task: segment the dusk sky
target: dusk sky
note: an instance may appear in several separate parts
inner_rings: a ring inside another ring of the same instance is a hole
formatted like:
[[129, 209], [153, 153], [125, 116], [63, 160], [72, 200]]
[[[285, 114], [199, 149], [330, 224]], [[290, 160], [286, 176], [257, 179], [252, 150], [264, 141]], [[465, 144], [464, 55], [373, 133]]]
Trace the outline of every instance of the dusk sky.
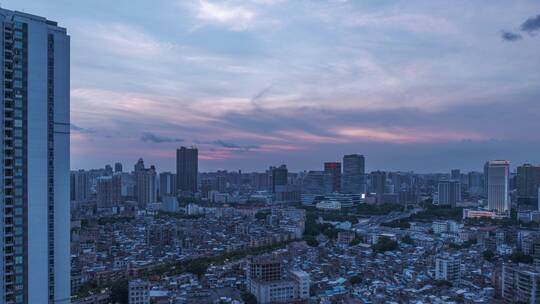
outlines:
[[155, 164], [159, 172], [174, 169], [176, 147], [196, 145], [199, 149], [201, 171], [221, 169], [251, 171], [285, 163], [292, 170], [321, 170], [323, 161], [339, 161], [344, 154], [360, 153], [366, 156], [366, 170], [413, 170], [419, 172], [446, 172], [453, 168], [480, 170], [487, 159], [509, 159], [514, 167], [525, 162], [540, 163], [540, 1], [449, 1], [245, 0], [241, 1], [193, 0], [104, 0], [84, 1], [62, 0], [3, 0], [2, 7], [48, 17], [68, 29], [71, 39], [71, 138], [72, 168], [97, 168], [120, 160], [129, 171], [140, 156], [147, 165]]

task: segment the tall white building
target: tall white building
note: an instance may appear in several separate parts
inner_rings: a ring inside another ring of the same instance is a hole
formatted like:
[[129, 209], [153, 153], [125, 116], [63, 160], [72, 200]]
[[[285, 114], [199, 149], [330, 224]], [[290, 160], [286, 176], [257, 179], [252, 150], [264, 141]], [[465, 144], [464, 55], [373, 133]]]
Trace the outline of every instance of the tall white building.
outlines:
[[509, 161], [503, 160], [495, 160], [486, 162], [484, 169], [486, 189], [488, 204], [488, 209], [495, 210], [500, 213], [506, 212], [510, 210], [509, 191], [509, 167], [510, 165]]
[[0, 192], [0, 247], [0, 303], [27, 303], [31, 304], [46, 303], [70, 303], [70, 245], [69, 164], [70, 99], [69, 95], [70, 77], [70, 38], [64, 28], [58, 27], [57, 23], [44, 18], [24, 13], [0, 9], [1, 35], [1, 68], [2, 85], [0, 94], [2, 111], [1, 136], [3, 147], [0, 151], [2, 155], [1, 183], [3, 188]]

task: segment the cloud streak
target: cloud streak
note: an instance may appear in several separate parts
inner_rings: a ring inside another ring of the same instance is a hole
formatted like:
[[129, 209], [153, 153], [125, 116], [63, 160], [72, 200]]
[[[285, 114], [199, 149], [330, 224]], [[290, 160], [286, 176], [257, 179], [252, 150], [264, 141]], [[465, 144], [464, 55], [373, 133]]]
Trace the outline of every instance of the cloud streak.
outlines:
[[501, 34], [501, 38], [506, 41], [512, 41], [510, 42], [521, 40], [522, 38], [522, 36], [520, 34], [512, 32], [506, 31], [502, 31]]
[[531, 35], [535, 35], [540, 29], [540, 14], [539, 14], [534, 17], [532, 17], [526, 20], [521, 26], [521, 30], [526, 32], [530, 34]]
[[177, 143], [182, 142], [185, 140], [179, 138], [175, 138], [158, 135], [150, 132], [144, 132], [141, 137], [140, 140], [144, 142], [159, 143]]

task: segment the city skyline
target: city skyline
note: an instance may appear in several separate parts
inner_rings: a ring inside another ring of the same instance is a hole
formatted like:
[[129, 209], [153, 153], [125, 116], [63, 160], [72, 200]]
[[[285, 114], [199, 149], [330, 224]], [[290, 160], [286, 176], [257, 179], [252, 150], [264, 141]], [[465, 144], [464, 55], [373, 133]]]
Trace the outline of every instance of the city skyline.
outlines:
[[508, 159], [513, 164], [533, 162], [540, 149], [537, 135], [522, 131], [538, 129], [540, 68], [536, 55], [540, 40], [537, 34], [540, 5], [534, 1], [506, 2], [454, 2], [450, 9], [415, 1], [366, 2], [360, 4], [349, 1], [325, 1], [312, 3], [270, 0], [244, 1], [159, 1], [151, 4], [120, 1], [112, 8], [104, 0], [90, 4], [65, 1], [3, 1], [5, 7], [61, 20], [73, 32], [72, 89], [72, 169], [98, 167], [119, 160], [126, 164], [140, 157], [160, 168], [173, 171], [176, 147], [196, 145], [200, 150], [201, 172], [221, 169], [255, 171], [273, 164], [287, 163], [292, 171], [317, 168], [323, 161], [338, 161], [343, 154], [358, 153], [368, 157], [367, 170], [395, 170], [423, 172], [446, 171], [450, 168], [479, 171], [487, 159]]

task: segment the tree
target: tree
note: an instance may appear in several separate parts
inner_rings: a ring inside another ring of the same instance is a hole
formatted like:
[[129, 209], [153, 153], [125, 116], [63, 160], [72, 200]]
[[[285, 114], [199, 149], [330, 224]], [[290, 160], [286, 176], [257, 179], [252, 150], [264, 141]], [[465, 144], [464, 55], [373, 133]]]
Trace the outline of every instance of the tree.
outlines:
[[255, 218], [259, 220], [263, 220], [267, 218], [266, 217], [270, 214], [268, 212], [260, 211], [259, 211], [255, 214]]
[[414, 241], [413, 240], [409, 235], [405, 235], [402, 239], [402, 242], [410, 245], [414, 245]]
[[495, 255], [491, 250], [485, 250], [483, 253], [483, 257], [486, 261], [491, 262], [493, 259]]
[[353, 246], [357, 245], [361, 243], [361, 239], [357, 237], [355, 237], [353, 241], [351, 241], [350, 245]]
[[201, 261], [197, 260], [189, 263], [186, 268], [186, 271], [191, 273], [199, 277], [200, 277], [205, 274], [208, 267], [208, 265], [205, 261]]
[[446, 287], [451, 287], [453, 286], [452, 282], [445, 280], [438, 280], [434, 282], [434, 285], [438, 287], [443, 287], [448, 286]]
[[126, 280], [120, 280], [122, 281], [117, 281], [112, 284], [111, 289], [111, 302], [114, 303], [124, 304], [128, 304], [129, 300], [128, 281]]
[[317, 247], [319, 246], [319, 242], [317, 240], [314, 236], [309, 235], [305, 237], [305, 240], [307, 245], [313, 247]]
[[515, 263], [519, 263], [532, 264], [533, 262], [533, 257], [529, 255], [526, 255], [520, 252], [515, 252], [510, 256], [510, 260]]
[[360, 284], [362, 281], [362, 277], [359, 275], [354, 275], [356, 276], [352, 276], [349, 280], [349, 282], [353, 285]]
[[257, 299], [253, 294], [248, 292], [243, 292], [241, 296], [242, 300], [247, 304], [257, 304]]
[[381, 236], [376, 244], [372, 245], [372, 249], [376, 252], [381, 253], [388, 251], [393, 251], [397, 249], [398, 248], [398, 244], [397, 242], [390, 239], [389, 237], [385, 236]]

